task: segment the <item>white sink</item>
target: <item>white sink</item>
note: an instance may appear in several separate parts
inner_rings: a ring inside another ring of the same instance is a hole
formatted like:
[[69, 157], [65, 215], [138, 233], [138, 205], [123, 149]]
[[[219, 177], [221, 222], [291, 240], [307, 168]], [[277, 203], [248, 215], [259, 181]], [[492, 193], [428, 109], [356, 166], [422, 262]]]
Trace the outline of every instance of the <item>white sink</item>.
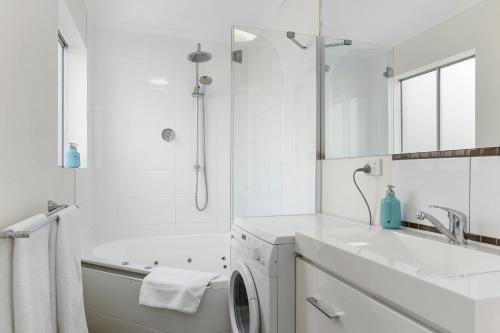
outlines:
[[321, 229], [295, 234], [296, 252], [317, 266], [403, 312], [440, 332], [467, 333], [499, 333], [500, 323], [500, 256], [495, 254], [450, 244], [446, 242], [417, 236], [401, 231], [391, 231], [365, 226], [352, 222], [352, 229], [343, 224], [341, 228], [336, 226], [336, 222], [333, 217], [329, 225], [323, 224]]
[[383, 230], [374, 230], [341, 235], [332, 235], [333, 238], [361, 251], [368, 257], [373, 257], [397, 269], [422, 276], [459, 278], [467, 275], [500, 271], [500, 256], [487, 253], [438, 241], [423, 238], [398, 232]]

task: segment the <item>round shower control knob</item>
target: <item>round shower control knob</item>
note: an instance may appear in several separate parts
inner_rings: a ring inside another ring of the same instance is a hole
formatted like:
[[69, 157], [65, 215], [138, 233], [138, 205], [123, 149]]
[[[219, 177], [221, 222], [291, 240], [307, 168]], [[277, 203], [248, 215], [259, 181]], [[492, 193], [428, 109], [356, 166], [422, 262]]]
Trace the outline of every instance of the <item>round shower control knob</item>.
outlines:
[[164, 141], [170, 142], [174, 140], [175, 136], [175, 132], [174, 130], [170, 128], [167, 128], [163, 130], [161, 135]]
[[251, 255], [253, 260], [259, 261], [260, 259], [260, 249], [258, 247], [254, 247], [252, 250]]

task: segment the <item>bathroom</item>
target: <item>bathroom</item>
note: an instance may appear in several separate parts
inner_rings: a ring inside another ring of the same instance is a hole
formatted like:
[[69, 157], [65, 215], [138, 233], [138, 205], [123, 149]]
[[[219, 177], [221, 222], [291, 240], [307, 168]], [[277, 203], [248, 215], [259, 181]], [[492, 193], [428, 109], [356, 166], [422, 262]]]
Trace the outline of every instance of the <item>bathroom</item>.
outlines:
[[500, 77], [500, 1], [492, 0], [397, 1], [371, 2], [356, 0], [201, 1], [145, 0], [0, 0], [0, 40], [4, 46], [0, 60], [0, 248], [0, 332], [30, 332], [231, 333], [400, 332], [487, 333], [500, 331], [500, 225], [498, 220], [500, 193], [500, 98], [496, 88]]

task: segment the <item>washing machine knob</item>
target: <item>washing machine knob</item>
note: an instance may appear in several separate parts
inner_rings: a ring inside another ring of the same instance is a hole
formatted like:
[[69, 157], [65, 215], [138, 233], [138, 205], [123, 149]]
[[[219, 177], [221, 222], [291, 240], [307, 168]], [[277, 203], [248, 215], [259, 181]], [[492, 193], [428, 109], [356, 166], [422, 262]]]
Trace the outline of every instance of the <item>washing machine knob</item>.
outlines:
[[254, 247], [252, 250], [252, 259], [255, 259], [253, 260], [259, 261], [260, 259], [260, 249], [258, 247]]

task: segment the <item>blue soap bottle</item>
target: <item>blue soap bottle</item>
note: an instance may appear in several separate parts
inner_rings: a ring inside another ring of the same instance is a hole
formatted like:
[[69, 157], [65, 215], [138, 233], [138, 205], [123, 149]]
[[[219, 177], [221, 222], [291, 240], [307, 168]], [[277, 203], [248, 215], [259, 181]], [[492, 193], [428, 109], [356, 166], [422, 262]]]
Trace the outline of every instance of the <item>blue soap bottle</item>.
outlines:
[[73, 143], [69, 143], [69, 148], [65, 151], [64, 156], [64, 167], [67, 168], [79, 168], [80, 166], [80, 154], [77, 149], [77, 144]]
[[401, 205], [399, 200], [395, 196], [394, 190], [394, 185], [388, 185], [388, 189], [385, 197], [381, 200], [380, 215], [380, 222], [383, 227], [387, 229], [396, 229], [400, 228], [401, 224]]

